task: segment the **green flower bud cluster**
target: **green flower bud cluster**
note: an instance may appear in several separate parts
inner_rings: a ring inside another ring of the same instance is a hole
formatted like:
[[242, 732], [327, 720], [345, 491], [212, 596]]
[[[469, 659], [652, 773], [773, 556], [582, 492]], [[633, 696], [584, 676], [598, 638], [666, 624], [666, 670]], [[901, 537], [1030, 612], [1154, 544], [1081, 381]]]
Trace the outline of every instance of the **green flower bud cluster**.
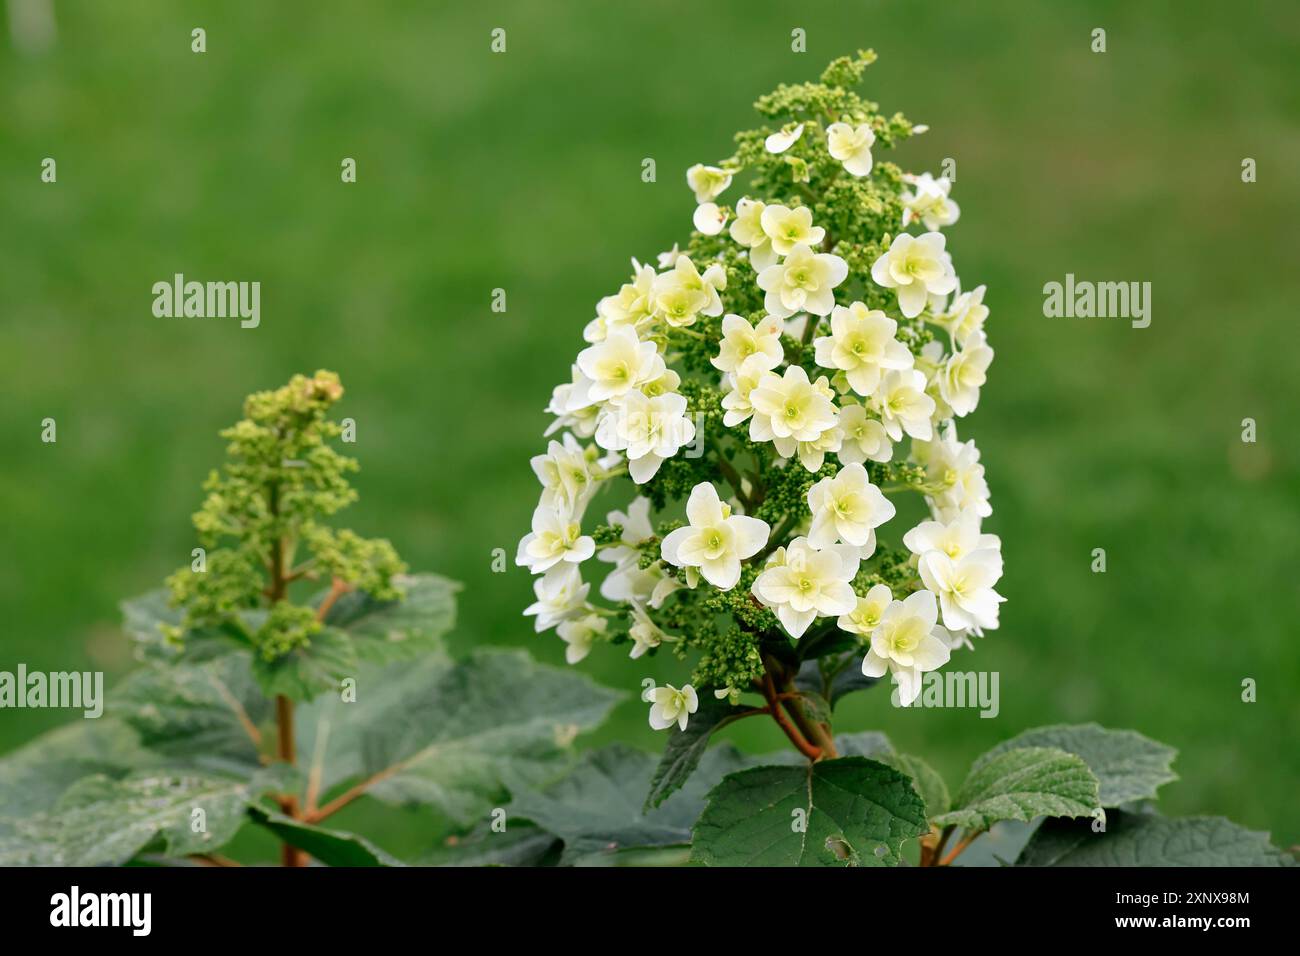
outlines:
[[167, 578], [172, 604], [184, 611], [182, 626], [168, 636], [180, 642], [187, 631], [213, 627], [241, 635], [267, 661], [308, 643], [321, 627], [320, 614], [310, 601], [294, 601], [298, 589], [329, 583], [335, 593], [360, 589], [383, 601], [402, 597], [393, 580], [407, 569], [388, 540], [364, 538], [349, 530], [332, 528], [322, 522], [357, 499], [347, 477], [358, 469], [357, 463], [328, 444], [342, 435], [342, 427], [328, 416], [344, 391], [335, 372], [319, 371], [311, 377], [297, 375], [283, 388], [255, 393], [245, 401], [245, 418], [222, 432], [229, 460], [205, 482], [206, 499], [192, 520], [205, 554], [204, 567], [184, 567]]
[[764, 669], [758, 640], [755, 634], [742, 630], [739, 626], [718, 631], [715, 638], [703, 652], [695, 667], [690, 682], [694, 687], [729, 688], [748, 690], [753, 682], [761, 677]]
[[616, 546], [621, 543], [624, 530], [622, 524], [599, 524], [591, 533], [596, 548], [604, 548]]

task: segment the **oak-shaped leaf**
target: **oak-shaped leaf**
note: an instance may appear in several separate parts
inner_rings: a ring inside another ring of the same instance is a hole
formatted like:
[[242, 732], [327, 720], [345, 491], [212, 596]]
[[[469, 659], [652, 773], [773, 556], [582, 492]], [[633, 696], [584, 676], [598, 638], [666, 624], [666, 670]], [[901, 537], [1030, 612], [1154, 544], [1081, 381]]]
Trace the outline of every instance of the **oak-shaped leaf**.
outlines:
[[954, 809], [934, 817], [933, 822], [941, 826], [956, 826], [971, 830], [985, 830], [1001, 819], [1026, 821], [1043, 816], [1079, 817], [1093, 814], [1099, 808], [1097, 779], [1079, 756], [1051, 747], [1025, 747], [1005, 751], [978, 759], [952, 802]]
[[710, 866], [862, 866], [897, 865], [903, 842], [928, 832], [925, 805], [905, 774], [876, 760], [853, 756], [801, 765], [757, 767], [729, 775], [709, 794], [707, 807], [694, 828], [692, 860]]

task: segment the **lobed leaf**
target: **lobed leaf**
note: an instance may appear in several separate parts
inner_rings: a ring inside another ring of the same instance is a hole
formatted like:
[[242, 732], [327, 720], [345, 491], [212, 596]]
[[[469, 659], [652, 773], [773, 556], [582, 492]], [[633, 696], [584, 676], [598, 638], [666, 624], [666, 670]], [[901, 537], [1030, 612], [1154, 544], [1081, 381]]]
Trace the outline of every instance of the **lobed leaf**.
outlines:
[[479, 650], [458, 664], [439, 657], [369, 670], [358, 676], [356, 703], [345, 703], [337, 695], [325, 695], [299, 711], [298, 751], [308, 763], [307, 776], [319, 779], [323, 795], [345, 784], [364, 784], [368, 795], [389, 803], [433, 805], [461, 825], [469, 825], [503, 799], [506, 791], [540, 782], [556, 774], [558, 759], [568, 754], [573, 736], [602, 722], [619, 695], [573, 672], [538, 664], [522, 651]]
[[114, 710], [137, 731], [144, 746], [167, 757], [171, 765], [229, 771], [250, 772], [260, 766], [260, 754], [270, 751], [268, 737], [272, 738], [273, 705], [261, 692], [253, 676], [249, 654], [240, 652], [202, 663], [153, 665], [132, 674], [114, 691]]
[[985, 830], [998, 820], [1029, 820], [1041, 816], [1079, 817], [1092, 814], [1098, 807], [1098, 782], [1081, 757], [1055, 748], [1028, 747], [1011, 750], [978, 759], [953, 802], [956, 808], [934, 818], [933, 823], [942, 826], [952, 825], [972, 830]]
[[695, 826], [692, 861], [714, 866], [842, 866], [897, 865], [903, 841], [928, 833], [924, 803], [903, 773], [882, 763], [862, 757], [847, 757], [800, 766], [758, 767], [729, 775], [709, 795], [708, 805]]
[[295, 648], [283, 656], [269, 661], [259, 655], [253, 657], [253, 673], [263, 693], [268, 697], [285, 696], [295, 701], [307, 701], [326, 691], [339, 689], [342, 679], [358, 675], [359, 663], [354, 642], [347, 633], [336, 628], [327, 627], [312, 636], [308, 645]]
[[[120, 609], [123, 615], [123, 628], [134, 641], [138, 657], [148, 660], [200, 662], [213, 659], [236, 650], [250, 648], [250, 642], [234, 623], [224, 627], [186, 629], [180, 642], [172, 643], [165, 639], [162, 627], [182, 627], [185, 612], [170, 605], [170, 592], [163, 587], [121, 602]], [[265, 612], [242, 612], [241, 617], [248, 628], [253, 630]]]
[[1099, 781], [1099, 803], [1104, 807], [1117, 807], [1137, 800], [1156, 799], [1158, 787], [1179, 778], [1170, 768], [1177, 753], [1175, 748], [1159, 743], [1131, 730], [1108, 730], [1095, 723], [1079, 725], [1057, 725], [1031, 729], [993, 748], [979, 760], [988, 759], [1008, 750], [1023, 747], [1053, 747], [1080, 756]]
[[700, 701], [698, 710], [691, 718], [686, 729], [671, 728], [663, 754], [653, 774], [643, 808], [647, 811], [662, 804], [671, 794], [682, 787], [700, 763], [713, 733], [752, 710], [752, 708], [736, 706], [708, 695]]
[[1221, 817], [1166, 818], [1155, 814], [1112, 811], [1107, 814], [1105, 831], [1095, 833], [1090, 821], [1046, 820], [1036, 831], [1016, 860], [1016, 866], [1116, 867], [1121, 866], [1197, 867], [1202, 866], [1294, 866], [1294, 860], [1270, 844], [1268, 834], [1248, 830]]
[[365, 592], [351, 592], [340, 597], [325, 617], [326, 625], [344, 631], [352, 641], [356, 656], [360, 661], [384, 663], [443, 652], [442, 637], [454, 628], [456, 619], [456, 594], [462, 586], [458, 583], [434, 573], [395, 577], [393, 583], [404, 589], [404, 599], [395, 601], [378, 601]]
[[867, 757], [884, 761], [884, 757], [895, 753], [893, 745], [884, 733], [877, 731], [864, 731], [856, 733], [836, 735], [833, 741], [840, 757], [855, 756]]
[[558, 861], [563, 842], [553, 834], [527, 821], [519, 819], [510, 819], [504, 832], [494, 832], [488, 822], [482, 823], [467, 835], [453, 838], [417, 860], [417, 866], [542, 866]]
[[[0, 832], [0, 865], [98, 866], [124, 864], [148, 848], [157, 848], [168, 857], [215, 851], [231, 840], [246, 820], [245, 811], [261, 794], [263, 783], [180, 771], [143, 771], [117, 780], [100, 774], [85, 778], [69, 789], [52, 810], [8, 823]], [[203, 810], [201, 829], [195, 810]]]
[[544, 787], [525, 790], [507, 808], [510, 815], [526, 819], [564, 840], [563, 863], [581, 862], [588, 857], [633, 847], [673, 846], [690, 842], [692, 826], [703, 809], [706, 791], [728, 773], [746, 765], [746, 758], [730, 744], [712, 749], [703, 757], [697, 775], [653, 809], [644, 811], [641, 797], [655, 772], [655, 756], [620, 744], [587, 753], [569, 773]]
[[141, 747], [136, 733], [124, 722], [108, 715], [94, 720], [79, 720], [47, 732], [0, 759], [0, 820], [24, 817], [49, 809], [73, 785], [85, 777], [97, 774], [115, 778], [156, 763], [158, 757]]
[[897, 769], [912, 779], [913, 787], [925, 802], [927, 816], [932, 818], [947, 812], [951, 806], [950, 794], [944, 781], [937, 771], [919, 757], [902, 754], [889, 754], [878, 757], [881, 761]]

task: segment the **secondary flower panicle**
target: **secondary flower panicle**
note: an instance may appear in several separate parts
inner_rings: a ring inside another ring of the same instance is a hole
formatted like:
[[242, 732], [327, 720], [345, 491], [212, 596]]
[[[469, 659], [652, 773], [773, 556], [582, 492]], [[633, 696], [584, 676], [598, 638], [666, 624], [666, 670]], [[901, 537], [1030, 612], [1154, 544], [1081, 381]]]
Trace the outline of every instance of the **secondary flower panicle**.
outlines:
[[[903, 705], [915, 700], [923, 675], [998, 624], [1001, 541], [980, 527], [991, 514], [989, 490], [975, 442], [957, 439], [956, 420], [975, 412], [992, 361], [983, 284], [962, 289], [945, 232], [960, 217], [948, 178], [906, 173], [880, 155], [920, 129], [850, 91], [875, 54], [837, 60], [818, 83], [783, 86], [755, 103], [767, 125], [737, 134], [735, 155], [687, 170], [693, 230], [687, 243], [632, 263], [631, 278], [598, 302], [566, 380], [551, 394], [547, 449], [531, 461], [541, 489], [530, 532], [520, 542], [517, 561], [538, 576], [528, 614], [539, 632], [556, 630], [573, 664], [606, 644], [623, 644], [634, 661], [665, 655], [696, 664], [682, 686], [647, 684], [651, 727], [685, 729], [703, 697], [736, 703], [747, 693], [762, 698], [748, 713], [772, 713], [801, 751], [815, 758], [830, 748], [824, 727], [793, 704], [796, 727], [781, 717], [801, 695], [779, 649], [808, 646], [825, 674], [850, 664], [845, 646], [867, 677], [893, 676]], [[636, 495], [601, 524], [585, 516], [595, 497], [630, 482]], [[914, 527], [891, 532], [899, 496], [922, 499], [930, 514]], [[594, 566], [606, 569], [597, 590], [584, 577]]]
[[[327, 521], [358, 498], [347, 477], [359, 464], [333, 447], [345, 430], [331, 415], [345, 392], [337, 374], [321, 369], [311, 376], [295, 375], [284, 387], [250, 394], [244, 405], [244, 418], [220, 433], [227, 442], [228, 461], [205, 481], [206, 498], [192, 520], [207, 560], [204, 574], [187, 565], [167, 578], [171, 603], [181, 611], [180, 622], [162, 626], [169, 644], [182, 645], [186, 635], [203, 631], [239, 634], [264, 664], [278, 665], [290, 654], [309, 647], [327, 626], [325, 615], [339, 595], [357, 590], [383, 602], [404, 596], [401, 581], [407, 567], [388, 540], [364, 538], [350, 530], [331, 528]], [[552, 442], [551, 466], [544, 467], [544, 498], [581, 498], [584, 493], [568, 462], [576, 444]], [[335, 596], [314, 607], [292, 594], [293, 586], [310, 583]], [[543, 572], [552, 563], [539, 545], [536, 567]]]

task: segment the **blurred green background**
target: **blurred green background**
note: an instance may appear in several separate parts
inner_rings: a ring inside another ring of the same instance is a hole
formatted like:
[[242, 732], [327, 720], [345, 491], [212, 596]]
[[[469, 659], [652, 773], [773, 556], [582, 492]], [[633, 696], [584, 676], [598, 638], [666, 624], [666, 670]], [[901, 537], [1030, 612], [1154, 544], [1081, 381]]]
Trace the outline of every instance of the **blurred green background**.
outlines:
[[[964, 286], [987, 282], [995, 360], [979, 409], [962, 430], [981, 444], [1006, 559], [1002, 624], [962, 665], [1001, 672], [1001, 715], [981, 721], [974, 711], [896, 711], [878, 691], [841, 705], [841, 730], [880, 729], [958, 782], [970, 759], [995, 742], [1038, 723], [1090, 721], [1137, 729], [1182, 751], [1163, 803], [1171, 813], [1221, 813], [1295, 844], [1300, 743], [1300, 454], [1297, 450], [1296, 219], [1300, 197], [1300, 13], [1293, 4], [983, 2], [924, 7], [898, 2], [600, 2], [271, 4], [57, 2], [58, 37], [50, 51], [24, 54], [0, 34], [0, 614], [0, 669], [107, 669], [110, 682], [132, 665], [116, 606], [187, 560], [200, 481], [223, 453], [216, 431], [237, 418], [243, 395], [321, 366], [340, 371], [348, 393], [340, 412], [359, 421], [360, 501], [345, 517], [361, 534], [390, 536], [411, 565], [465, 580], [458, 645], [518, 644], [559, 663], [563, 644], [519, 616], [532, 595], [526, 571], [491, 572], [492, 549], [515, 550], [537, 496], [527, 458], [540, 450], [550, 388], [565, 378], [597, 299], [625, 281], [630, 255], [647, 258], [685, 237], [693, 207], [684, 168], [729, 156], [733, 130], [758, 124], [749, 104], [780, 81], [814, 79], [830, 57], [872, 45], [882, 57], [867, 73], [866, 95], [933, 128], [890, 157], [918, 172], [955, 157], [961, 218], [949, 238]], [[152, 317], [150, 285], [179, 271], [193, 278], [262, 282], [262, 325]], [[1044, 318], [1041, 287], [1065, 277], [1153, 282], [1153, 324]], [[661, 747], [634, 693], [642, 676], [681, 681], [684, 670], [669, 656], [632, 665], [611, 649], [581, 667], [630, 696], [598, 738]], [[67, 719], [60, 711], [0, 711], [0, 751]], [[749, 749], [781, 747], [776, 728], [740, 726], [733, 736]], [[416, 841], [432, 824], [412, 813], [390, 823]], [[508, 29], [508, 53], [489, 54], [491, 28]], [[359, 183], [340, 183], [341, 158], [357, 159]], [[58, 184], [38, 181], [45, 156], [58, 159]], [[44, 417], [58, 420], [58, 444], [39, 442]], [[1108, 573], [1090, 573], [1091, 549], [1106, 548]], [[1242, 184], [1242, 158], [1258, 160], [1258, 184]], [[189, 51], [194, 26], [207, 29], [207, 54]], [[489, 311], [493, 288], [508, 290], [508, 313]], [[808, 53], [790, 52], [792, 28], [807, 30]], [[642, 158], [657, 160], [659, 183], [641, 182]], [[1107, 53], [1090, 52], [1092, 28], [1107, 29]], [[1239, 440], [1244, 417], [1258, 421], [1258, 443]], [[1258, 681], [1258, 702], [1241, 702], [1242, 679]], [[592, 514], [623, 506], [625, 496], [597, 499]]]

